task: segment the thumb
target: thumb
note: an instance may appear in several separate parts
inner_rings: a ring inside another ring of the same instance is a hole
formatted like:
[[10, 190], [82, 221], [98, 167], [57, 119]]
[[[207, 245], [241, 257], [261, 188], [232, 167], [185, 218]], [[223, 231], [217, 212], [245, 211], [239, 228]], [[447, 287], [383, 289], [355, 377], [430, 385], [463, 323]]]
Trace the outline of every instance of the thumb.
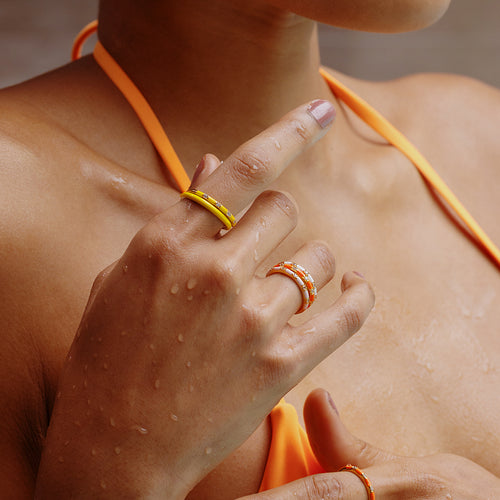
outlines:
[[202, 159], [198, 165], [194, 173], [190, 187], [192, 189], [203, 183], [222, 163], [215, 155], [209, 153], [204, 155]]
[[347, 464], [353, 464], [363, 468], [371, 466], [377, 463], [386, 462], [397, 457], [379, 449], [352, 435], [344, 425], [329, 393], [322, 389], [316, 389], [309, 394], [304, 406], [304, 417], [310, 444], [317, 458], [326, 471], [337, 471]]

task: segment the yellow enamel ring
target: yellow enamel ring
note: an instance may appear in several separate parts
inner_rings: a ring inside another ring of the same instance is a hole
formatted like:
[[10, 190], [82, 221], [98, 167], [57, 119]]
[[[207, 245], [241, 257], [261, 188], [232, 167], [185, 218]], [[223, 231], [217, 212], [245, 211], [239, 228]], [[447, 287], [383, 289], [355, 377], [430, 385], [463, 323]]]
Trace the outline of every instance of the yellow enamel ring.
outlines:
[[368, 500], [375, 500], [375, 493], [370, 481], [363, 471], [359, 467], [349, 464], [341, 468], [339, 472], [343, 471], [347, 471], [352, 473], [359, 477], [366, 489], [368, 496]]
[[282, 274], [292, 279], [298, 286], [302, 295], [302, 305], [295, 314], [301, 313], [311, 306], [317, 296], [317, 289], [314, 281], [312, 277], [303, 267], [296, 263], [289, 261], [283, 261], [272, 267], [268, 272], [266, 276], [269, 276], [273, 274]]
[[225, 225], [226, 229], [230, 229], [235, 226], [236, 222], [234, 215], [224, 206], [219, 202], [207, 194], [197, 189], [191, 189], [180, 194], [181, 198], [186, 198], [191, 200], [205, 208], [214, 215]]

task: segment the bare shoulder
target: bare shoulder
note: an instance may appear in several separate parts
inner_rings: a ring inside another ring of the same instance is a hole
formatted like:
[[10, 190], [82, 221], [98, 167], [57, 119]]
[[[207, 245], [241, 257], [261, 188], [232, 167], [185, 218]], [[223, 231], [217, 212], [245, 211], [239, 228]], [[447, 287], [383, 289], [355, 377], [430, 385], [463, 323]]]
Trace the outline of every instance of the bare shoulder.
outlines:
[[384, 116], [415, 145], [493, 239], [500, 242], [500, 229], [495, 217], [499, 210], [500, 160], [500, 145], [497, 132], [500, 128], [500, 90], [471, 78], [447, 74], [418, 74], [386, 82], [368, 82], [340, 75], [338, 78], [355, 91]]
[[2, 346], [0, 353], [0, 404], [2, 408], [2, 418], [0, 424], [0, 489], [11, 492], [12, 498], [31, 498], [44, 434], [48, 424], [47, 402], [51, 397], [47, 383], [47, 370], [40, 354], [39, 324], [44, 321], [43, 314], [34, 306], [32, 290], [47, 286], [33, 270], [41, 266], [39, 248], [48, 248], [46, 219], [52, 172], [47, 168], [48, 158], [44, 157], [44, 146], [51, 135], [42, 115], [33, 107], [0, 92], [0, 208], [2, 215], [0, 220], [0, 335]]

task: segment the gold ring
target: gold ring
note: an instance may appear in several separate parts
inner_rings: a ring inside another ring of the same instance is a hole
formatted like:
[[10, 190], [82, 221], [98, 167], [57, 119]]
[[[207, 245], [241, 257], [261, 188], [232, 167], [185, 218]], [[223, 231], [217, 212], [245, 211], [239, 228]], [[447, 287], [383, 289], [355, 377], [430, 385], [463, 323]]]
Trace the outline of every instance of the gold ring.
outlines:
[[218, 218], [225, 225], [226, 229], [230, 229], [236, 225], [236, 221], [234, 215], [223, 205], [208, 194], [196, 189], [191, 189], [180, 194], [181, 198], [186, 198], [195, 202], [205, 208]]

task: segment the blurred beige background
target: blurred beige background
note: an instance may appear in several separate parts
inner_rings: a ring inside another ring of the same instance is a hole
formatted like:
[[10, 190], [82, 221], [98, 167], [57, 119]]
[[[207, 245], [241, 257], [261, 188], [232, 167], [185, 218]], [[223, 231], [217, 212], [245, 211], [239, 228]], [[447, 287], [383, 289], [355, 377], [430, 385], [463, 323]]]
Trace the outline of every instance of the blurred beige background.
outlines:
[[[320, 27], [323, 60], [324, 64], [357, 77], [379, 80], [392, 78], [414, 72], [432, 71], [461, 73], [478, 78], [500, 88], [500, 0], [453, 0], [450, 9], [443, 19], [435, 25], [420, 32], [398, 35], [385, 35], [351, 32], [324, 26]], [[81, 27], [96, 16], [97, 0], [0, 0], [0, 87], [13, 84], [67, 62], [73, 37]]]

